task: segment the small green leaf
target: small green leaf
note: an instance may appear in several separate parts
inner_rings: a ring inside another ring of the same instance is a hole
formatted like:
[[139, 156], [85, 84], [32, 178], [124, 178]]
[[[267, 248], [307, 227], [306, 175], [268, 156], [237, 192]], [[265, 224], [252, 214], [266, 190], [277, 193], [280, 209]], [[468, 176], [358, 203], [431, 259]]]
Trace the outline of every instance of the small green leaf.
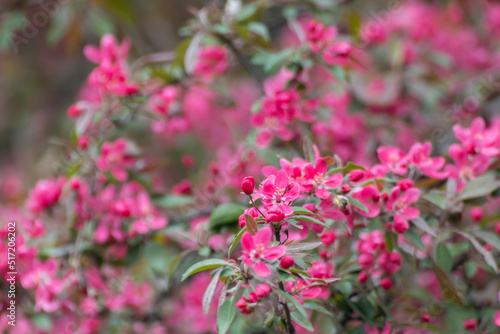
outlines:
[[189, 196], [179, 195], [174, 195], [170, 194], [165, 196], [159, 197], [153, 199], [153, 203], [159, 207], [171, 209], [180, 207], [188, 205], [194, 204], [194, 200], [193, 198]]
[[235, 304], [237, 299], [233, 297], [226, 300], [224, 302], [221, 306], [218, 312], [217, 319], [218, 334], [225, 334], [228, 330], [230, 326], [234, 319], [236, 309]]
[[426, 200], [440, 208], [444, 210], [445, 208], [446, 210], [446, 204], [445, 197], [442, 195], [435, 193], [432, 193], [424, 195], [421, 197]]
[[209, 224], [210, 230], [225, 225], [230, 225], [238, 222], [239, 216], [244, 213], [244, 208], [238, 204], [232, 203], [223, 203], [214, 209], [210, 215]]
[[346, 196], [351, 204], [358, 208], [359, 209], [367, 213], [370, 211], [358, 200], [352, 197], [348, 196]]
[[314, 328], [307, 318], [307, 317], [297, 312], [292, 312], [291, 315], [293, 321], [294, 321], [302, 327], [307, 330], [311, 332], [314, 332]]
[[421, 239], [420, 235], [413, 230], [414, 229], [410, 229], [405, 232], [405, 237], [408, 237], [420, 250], [425, 251], [426, 251], [426, 248]]
[[500, 187], [500, 181], [496, 179], [494, 175], [490, 174], [487, 174], [472, 180], [467, 183], [459, 194], [458, 199], [463, 201], [471, 199], [485, 196], [489, 194]]
[[323, 226], [327, 228], [330, 228], [326, 224], [320, 221], [320, 220], [313, 217], [302, 215], [296, 215], [291, 217], [294, 219], [300, 221], [305, 221], [309, 222]]
[[436, 248], [436, 255], [435, 253], [436, 262], [446, 273], [450, 273], [453, 265], [452, 258], [451, 254], [448, 248], [441, 242], [438, 244]]
[[225, 261], [220, 259], [208, 259], [199, 262], [193, 265], [189, 268], [186, 271], [182, 276], [181, 281], [183, 281], [188, 277], [196, 273], [210, 269], [216, 268], [227, 265], [229, 264]]
[[497, 237], [494, 233], [486, 231], [477, 231], [472, 234], [483, 240], [498, 250], [500, 250], [500, 238]]
[[228, 251], [228, 257], [230, 257], [231, 253], [232, 253], [239, 243], [242, 237], [242, 236], [247, 229], [246, 226], [244, 228], [240, 230], [240, 231], [235, 237]]
[[267, 27], [263, 23], [259, 22], [250, 22], [247, 26], [249, 30], [261, 37], [267, 42], [269, 42], [271, 38]]
[[455, 287], [448, 277], [446, 273], [434, 262], [432, 262], [432, 267], [438, 281], [440, 285], [441, 293], [443, 300], [463, 306], [463, 302], [461, 300]]
[[296, 206], [292, 206], [293, 212], [294, 214], [301, 215], [317, 215], [315, 214], [309, 210], [305, 208]]

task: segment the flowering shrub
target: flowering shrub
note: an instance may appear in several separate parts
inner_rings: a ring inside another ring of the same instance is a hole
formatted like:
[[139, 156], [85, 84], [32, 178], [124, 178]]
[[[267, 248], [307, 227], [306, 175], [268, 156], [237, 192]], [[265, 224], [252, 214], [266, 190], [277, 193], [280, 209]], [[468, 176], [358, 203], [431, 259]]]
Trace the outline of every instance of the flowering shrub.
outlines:
[[[213, 3], [198, 11], [183, 29], [186, 39], [163, 63], [129, 62], [130, 41], [104, 35], [99, 46], [86, 46], [82, 53], [95, 65], [78, 99], [66, 112], [75, 124], [68, 151], [55, 165], [55, 174], [37, 182], [25, 197], [8, 197], [15, 184], [2, 180], [1, 221], [16, 221], [16, 265], [19, 278], [16, 327], [9, 326], [3, 300], [0, 331], [12, 333], [242, 333], [246, 332], [323, 333], [497, 333], [500, 329], [499, 255], [500, 251], [500, 128], [495, 79], [500, 73], [499, 5], [485, 1], [476, 5], [480, 22], [473, 22], [467, 9], [471, 3], [440, 5], [410, 0], [386, 12], [383, 20], [354, 18], [356, 28], [342, 23], [342, 5], [326, 5], [319, 1], [252, 2], [228, 1], [225, 6]], [[281, 13], [279, 29], [265, 21], [266, 14]], [[6, 260], [9, 232], [5, 224], [0, 245]], [[0, 265], [3, 274], [10, 272], [5, 259]]]

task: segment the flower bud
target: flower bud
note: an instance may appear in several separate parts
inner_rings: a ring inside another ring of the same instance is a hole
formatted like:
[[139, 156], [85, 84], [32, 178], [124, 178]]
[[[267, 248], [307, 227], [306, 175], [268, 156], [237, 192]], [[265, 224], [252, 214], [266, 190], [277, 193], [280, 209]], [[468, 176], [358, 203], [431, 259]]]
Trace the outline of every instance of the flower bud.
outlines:
[[409, 228], [409, 224], [408, 221], [401, 216], [400, 215], [396, 215], [394, 218], [394, 230], [398, 233], [403, 233]]
[[332, 231], [328, 230], [324, 232], [320, 238], [322, 243], [326, 246], [328, 246], [334, 243], [337, 238], [337, 235]]
[[80, 188], [81, 184], [81, 183], [80, 179], [76, 178], [72, 178], [69, 182], [70, 188], [74, 190], [78, 190]]
[[251, 195], [253, 193], [255, 184], [255, 180], [252, 176], [248, 176], [243, 179], [241, 186], [242, 191], [247, 195]]
[[264, 298], [268, 296], [272, 289], [268, 285], [264, 284], [260, 284], [256, 287], [255, 292], [256, 296], [260, 298]]
[[383, 201], [386, 202], [388, 199], [388, 194], [386, 193], [382, 193], [382, 195], [381, 196]]
[[368, 277], [367, 273], [363, 271], [364, 272], [360, 272], [357, 279], [359, 283], [365, 283], [367, 281]]
[[395, 185], [399, 186], [402, 191], [405, 191], [413, 187], [414, 183], [411, 179], [404, 179], [397, 182], [397, 184]]
[[428, 314], [423, 314], [421, 317], [421, 321], [425, 323], [429, 323], [431, 319], [431, 316]]
[[479, 207], [472, 207], [470, 211], [470, 215], [472, 219], [475, 222], [480, 222], [483, 216], [483, 212], [481, 208]]
[[474, 330], [477, 326], [477, 320], [475, 319], [468, 319], [463, 322], [463, 328], [466, 330]]
[[359, 256], [358, 261], [358, 262], [361, 268], [365, 270], [371, 269], [373, 266], [374, 260], [374, 256], [370, 253], [363, 253]]
[[389, 290], [393, 287], [393, 283], [391, 279], [389, 278], [385, 278], [380, 281], [380, 287], [381, 287], [385, 290]]
[[357, 170], [359, 169], [355, 170], [352, 170], [350, 173], [349, 180], [352, 182], [356, 182], [360, 180], [364, 177], [365, 173], [361, 170]]
[[78, 138], [78, 146], [83, 149], [86, 149], [88, 146], [89, 142], [87, 137], [83, 136], [82, 136]]
[[82, 113], [82, 109], [79, 108], [74, 104], [68, 108], [67, 113], [68, 116], [74, 118], [72, 117], [77, 117], [81, 115]]
[[497, 222], [495, 229], [497, 234], [500, 235], [500, 221], [498, 224]]
[[280, 267], [287, 269], [293, 266], [294, 264], [294, 258], [291, 256], [286, 256], [282, 258], [280, 262]]
[[245, 220], [245, 216], [243, 213], [241, 216], [240, 214], [238, 221], [240, 228], [241, 228], [245, 227], [246, 223]]
[[341, 187], [341, 190], [344, 195], [349, 193], [351, 191], [351, 187], [347, 184], [343, 184]]

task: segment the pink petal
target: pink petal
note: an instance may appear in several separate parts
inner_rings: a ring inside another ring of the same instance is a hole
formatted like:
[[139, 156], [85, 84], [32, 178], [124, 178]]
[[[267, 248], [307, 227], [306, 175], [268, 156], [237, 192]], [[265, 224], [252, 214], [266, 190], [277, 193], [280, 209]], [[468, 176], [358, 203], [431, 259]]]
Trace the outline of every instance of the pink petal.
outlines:
[[499, 327], [500, 327], [500, 311], [499, 311], [495, 314], [494, 321], [495, 325]]
[[264, 277], [268, 277], [270, 275], [270, 271], [267, 265], [263, 262], [259, 261], [254, 264], [254, 269], [257, 275]]
[[420, 195], [420, 190], [415, 188], [411, 188], [407, 190], [402, 194], [401, 199], [408, 205], [417, 201]]
[[403, 215], [404, 216], [408, 219], [414, 219], [418, 217], [420, 213], [419, 210], [413, 207], [409, 207], [404, 210]]
[[285, 189], [289, 188], [288, 187], [288, 183], [289, 179], [288, 175], [284, 170], [280, 170], [276, 176], [275, 182], [274, 183], [276, 188]]
[[328, 187], [334, 188], [338, 187], [342, 184], [343, 180], [343, 176], [340, 174], [335, 174], [325, 179], [324, 184]]
[[272, 228], [270, 227], [262, 227], [256, 234], [253, 238], [254, 245], [255, 244], [261, 244], [265, 246], [266, 247], [268, 246], [271, 240], [272, 236]]
[[312, 299], [316, 298], [321, 294], [322, 290], [321, 288], [317, 287], [312, 287], [314, 288], [309, 288], [301, 291], [301, 296], [306, 299]]
[[479, 154], [472, 159], [471, 166], [476, 176], [482, 175], [488, 168], [490, 163], [490, 160], [488, 156], [481, 154]]
[[241, 240], [242, 249], [246, 252], [248, 252], [248, 253], [255, 249], [253, 238], [250, 233], [248, 231], [244, 233]]
[[266, 249], [263, 253], [262, 251], [261, 257], [266, 260], [270, 260], [269, 261], [278, 259], [285, 255], [286, 251], [286, 247], [284, 246], [276, 246]]

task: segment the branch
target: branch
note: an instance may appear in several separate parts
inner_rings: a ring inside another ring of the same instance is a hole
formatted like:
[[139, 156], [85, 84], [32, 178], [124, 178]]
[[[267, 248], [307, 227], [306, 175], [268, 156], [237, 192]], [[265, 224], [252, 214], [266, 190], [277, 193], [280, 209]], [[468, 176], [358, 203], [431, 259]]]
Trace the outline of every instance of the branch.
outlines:
[[[294, 326], [292, 322], [290, 311], [287, 303], [286, 301], [281, 303], [283, 305], [285, 312], [285, 321], [286, 333], [289, 334], [296, 334]], [[275, 235], [276, 239], [280, 244], [281, 242], [281, 238], [280, 234], [281, 226], [277, 229], [275, 229]], [[279, 281], [279, 287], [282, 291], [286, 292], [283, 282]]]

